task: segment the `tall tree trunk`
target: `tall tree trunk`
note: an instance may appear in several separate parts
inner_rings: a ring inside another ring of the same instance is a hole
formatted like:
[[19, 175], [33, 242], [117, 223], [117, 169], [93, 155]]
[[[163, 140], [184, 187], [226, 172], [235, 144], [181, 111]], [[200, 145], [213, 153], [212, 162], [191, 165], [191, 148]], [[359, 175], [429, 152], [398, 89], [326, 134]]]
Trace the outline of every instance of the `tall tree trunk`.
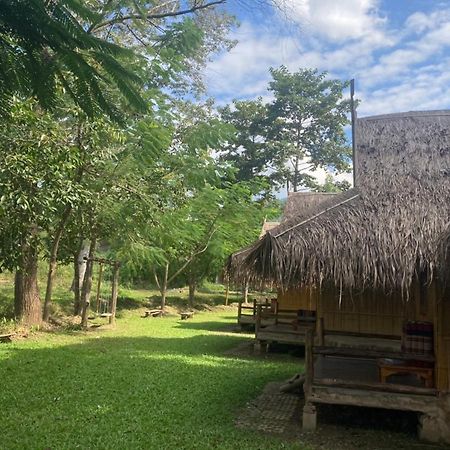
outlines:
[[74, 315], [76, 316], [80, 315], [82, 310], [81, 297], [80, 269], [80, 266], [78, 258], [80, 252], [78, 250], [74, 255], [73, 259], [74, 269], [74, 276], [73, 280], [72, 289], [74, 293]]
[[189, 306], [192, 308], [194, 305], [195, 295], [196, 287], [196, 283], [194, 279], [190, 278], [189, 279], [189, 299], [188, 297]]
[[15, 315], [24, 325], [39, 325], [41, 322], [41, 303], [39, 295], [38, 282], [38, 252], [36, 247], [27, 245], [23, 248], [22, 267], [16, 272], [15, 279]]
[[72, 206], [67, 206], [64, 210], [62, 215], [61, 220], [56, 230], [54, 238], [51, 247], [47, 280], [46, 292], [44, 304], [43, 320], [48, 321], [50, 314], [50, 307], [52, 299], [52, 294], [55, 277], [56, 273], [57, 265], [57, 258], [59, 247], [60, 242], [64, 231], [70, 216], [72, 210]]
[[90, 294], [92, 286], [93, 264], [92, 258], [94, 258], [96, 247], [97, 240], [96, 237], [93, 237], [90, 242], [89, 252], [87, 264], [82, 287], [81, 292], [82, 316], [81, 324], [85, 329], [87, 326], [87, 321], [89, 306], [90, 298]]
[[243, 299], [244, 303], [248, 303], [248, 298], [249, 284], [247, 279], [244, 284], [243, 293]]
[[161, 295], [161, 302], [160, 306], [162, 311], [164, 312], [165, 308], [167, 291], [168, 283], [169, 263], [166, 263], [165, 268], [164, 275], [162, 279], [160, 281], [156, 271], [157, 270], [153, 270], [153, 274], [157, 285]]
[[165, 267], [164, 276], [160, 286], [161, 298], [161, 310], [164, 311], [165, 309], [168, 284], [169, 263], [166, 263]]
[[73, 278], [70, 290], [74, 292], [75, 284], [76, 284], [75, 279], [75, 273], [78, 273], [78, 285], [81, 290], [83, 282], [86, 269], [87, 262], [85, 258], [87, 258], [89, 254], [89, 249], [90, 245], [89, 241], [81, 239], [79, 243], [77, 251], [74, 261], [78, 263], [78, 268], [74, 272], [74, 278]]
[[299, 158], [297, 157], [295, 157], [294, 173], [293, 182], [293, 191], [296, 192], [297, 192], [298, 188], [299, 174]]

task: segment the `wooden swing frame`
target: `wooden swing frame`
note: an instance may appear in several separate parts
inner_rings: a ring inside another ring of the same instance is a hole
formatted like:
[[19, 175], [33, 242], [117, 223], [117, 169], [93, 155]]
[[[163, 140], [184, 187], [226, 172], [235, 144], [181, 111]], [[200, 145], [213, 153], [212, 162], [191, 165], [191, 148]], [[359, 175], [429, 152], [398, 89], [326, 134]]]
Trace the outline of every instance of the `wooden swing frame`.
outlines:
[[[115, 325], [115, 320], [117, 304], [120, 262], [116, 260], [110, 260], [102, 258], [91, 258], [85, 257], [84, 259], [87, 263], [88, 266], [86, 270], [90, 269], [89, 266], [95, 263], [99, 263], [99, 271], [97, 283], [96, 302], [96, 313], [99, 314], [100, 304], [100, 294], [104, 264], [112, 267], [112, 284], [110, 305], [109, 320], [109, 325]], [[91, 303], [87, 300], [83, 306], [82, 319], [82, 327], [87, 328], [88, 309]]]

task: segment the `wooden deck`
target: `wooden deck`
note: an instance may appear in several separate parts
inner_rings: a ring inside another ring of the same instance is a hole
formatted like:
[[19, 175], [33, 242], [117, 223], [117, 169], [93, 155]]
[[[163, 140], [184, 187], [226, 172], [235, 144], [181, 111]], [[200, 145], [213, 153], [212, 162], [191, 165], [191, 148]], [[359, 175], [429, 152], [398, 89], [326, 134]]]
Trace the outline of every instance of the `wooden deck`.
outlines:
[[[400, 374], [390, 379], [388, 383], [381, 383], [378, 364], [378, 358], [397, 358], [403, 360], [410, 358], [430, 364], [434, 358], [430, 355], [407, 354], [394, 350], [398, 348], [396, 340], [389, 344], [389, 339], [363, 338], [360, 343], [356, 342], [355, 347], [335, 346], [330, 346], [330, 341], [323, 336], [316, 338], [316, 342], [327, 343], [328, 346], [313, 345], [315, 339], [313, 330], [307, 330], [305, 336], [305, 381], [304, 388], [306, 401], [303, 416], [305, 429], [316, 429], [316, 411], [314, 405], [323, 403], [327, 404], [346, 405], [404, 410], [430, 414], [436, 414], [437, 389], [423, 387], [420, 379], [410, 374]], [[367, 341], [367, 350], [361, 347], [363, 341]]]
[[304, 345], [305, 339], [305, 335], [306, 327], [299, 326], [296, 330], [292, 325], [284, 324], [271, 324], [273, 325], [263, 326], [257, 330], [256, 335], [257, 340], [268, 344], [273, 343], [280, 343], [294, 345]]
[[[261, 303], [255, 300], [251, 303], [246, 303], [240, 302], [238, 306], [238, 314], [237, 321], [241, 328], [254, 328], [256, 324], [257, 318], [256, 320], [258, 306], [260, 305], [263, 312], [269, 311], [271, 307], [271, 302], [267, 299]], [[273, 320], [263, 318], [261, 322], [264, 327], [273, 323]]]
[[264, 309], [258, 304], [256, 313], [255, 334], [257, 344], [268, 345], [275, 343], [303, 346], [305, 341], [305, 334], [306, 330], [315, 328], [315, 318], [303, 317], [299, 316], [299, 312], [294, 310], [282, 310], [277, 308], [274, 310]]

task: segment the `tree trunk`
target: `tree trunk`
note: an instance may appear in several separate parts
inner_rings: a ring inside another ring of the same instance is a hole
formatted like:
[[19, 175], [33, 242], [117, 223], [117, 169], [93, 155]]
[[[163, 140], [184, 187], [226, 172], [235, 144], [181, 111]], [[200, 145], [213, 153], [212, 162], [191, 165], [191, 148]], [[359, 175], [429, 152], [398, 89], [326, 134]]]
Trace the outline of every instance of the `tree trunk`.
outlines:
[[169, 263], [166, 263], [165, 268], [164, 277], [162, 281], [161, 286], [160, 293], [161, 291], [161, 310], [164, 311], [165, 309], [167, 291], [168, 283]]
[[226, 282], [225, 299], [225, 306], [228, 306], [229, 298], [230, 284], [228, 278]]
[[80, 315], [82, 311], [81, 296], [80, 269], [80, 265], [78, 257], [80, 252], [78, 250], [74, 255], [73, 261], [74, 267], [74, 275], [72, 289], [74, 293], [74, 315], [76, 316]]
[[81, 292], [82, 315], [82, 319], [81, 323], [84, 328], [88, 327], [87, 326], [87, 321], [89, 306], [90, 298], [90, 294], [92, 286], [93, 264], [92, 258], [94, 258], [96, 247], [96, 237], [93, 237], [90, 243], [88, 259]]
[[[77, 252], [75, 256], [75, 261], [78, 262], [78, 268], [73, 273], [78, 272], [78, 285], [80, 289], [83, 283], [87, 262], [85, 258], [87, 258], [89, 253], [89, 245], [90, 247], [89, 241], [81, 240], [79, 244]], [[72, 281], [70, 290], [73, 291], [75, 290], [75, 283], [76, 285], [75, 278]]]
[[248, 297], [249, 285], [247, 279], [244, 284], [243, 293], [243, 299], [244, 303], [248, 303]]
[[15, 315], [24, 325], [39, 325], [41, 322], [41, 305], [38, 286], [38, 252], [36, 248], [32, 246], [26, 246], [23, 251], [22, 264], [22, 268], [17, 271], [15, 277]]
[[69, 219], [72, 210], [72, 206], [67, 206], [64, 210], [62, 215], [61, 220], [55, 234], [51, 247], [49, 263], [49, 268], [47, 278], [46, 294], [45, 296], [44, 307], [43, 320], [48, 321], [50, 314], [50, 306], [51, 304], [53, 287], [56, 273], [57, 265], [57, 258], [59, 247], [60, 242], [67, 223]]
[[298, 188], [299, 174], [299, 159], [297, 156], [295, 159], [294, 173], [293, 182], [293, 191], [296, 192], [297, 192]]
[[189, 306], [192, 308], [194, 305], [195, 295], [196, 287], [196, 283], [194, 280], [190, 279], [189, 280], [189, 300], [188, 298]]

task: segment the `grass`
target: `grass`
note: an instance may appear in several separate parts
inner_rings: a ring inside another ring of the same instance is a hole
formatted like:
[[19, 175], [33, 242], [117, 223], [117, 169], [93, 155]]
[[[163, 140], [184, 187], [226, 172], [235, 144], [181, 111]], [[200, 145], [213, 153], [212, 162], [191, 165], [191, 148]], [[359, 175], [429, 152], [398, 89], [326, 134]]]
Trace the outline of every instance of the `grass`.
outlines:
[[[264, 359], [226, 357], [224, 352], [250, 337], [229, 332], [229, 325], [235, 322], [234, 309], [198, 313], [191, 321], [179, 321], [177, 317], [166, 317], [162, 319], [142, 319], [140, 309], [122, 309], [115, 330], [80, 331], [32, 334], [28, 339], [0, 345], [0, 402], [2, 409], [0, 449], [204, 449], [300, 449], [304, 447], [235, 428], [234, 421], [237, 411], [258, 394], [268, 381], [284, 379], [299, 371], [299, 364], [286, 361], [269, 361]], [[121, 290], [122, 298], [128, 298], [139, 308], [149, 298], [149, 291]], [[0, 298], [11, 300], [11, 287], [3, 275], [0, 284]], [[58, 284], [56, 291], [57, 305], [69, 300], [67, 289]], [[209, 298], [214, 304], [216, 292]]]

